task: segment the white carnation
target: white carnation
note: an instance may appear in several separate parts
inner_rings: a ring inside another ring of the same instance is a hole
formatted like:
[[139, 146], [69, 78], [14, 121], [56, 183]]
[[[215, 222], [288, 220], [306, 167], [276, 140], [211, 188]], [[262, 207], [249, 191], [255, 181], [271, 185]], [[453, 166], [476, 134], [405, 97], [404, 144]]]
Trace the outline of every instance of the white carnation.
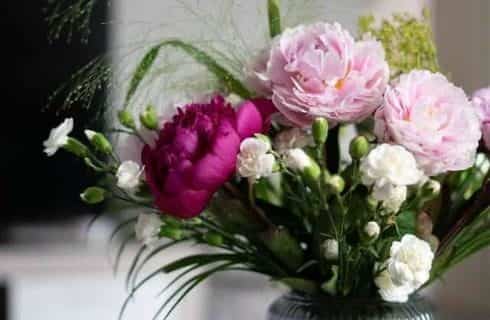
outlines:
[[308, 146], [313, 146], [314, 142], [313, 137], [303, 130], [299, 128], [293, 128], [291, 129], [285, 130], [281, 132], [275, 137], [274, 142], [274, 148], [278, 153], [283, 154], [291, 149], [299, 148], [301, 149]]
[[312, 159], [308, 156], [304, 150], [297, 148], [293, 149], [291, 149], [285, 152], [284, 157], [284, 161], [286, 166], [291, 169], [294, 170], [298, 171], [302, 171], [306, 168], [312, 165]]
[[339, 251], [339, 245], [337, 240], [333, 239], [327, 239], [323, 244], [324, 255], [327, 260], [336, 260], [338, 259]]
[[133, 192], [140, 184], [140, 178], [143, 170], [139, 164], [133, 161], [124, 161], [119, 167], [116, 173], [117, 182], [117, 186], [122, 189], [129, 192]]
[[150, 247], [154, 245], [159, 239], [159, 235], [161, 226], [162, 226], [162, 222], [159, 216], [155, 214], [142, 213], [138, 216], [138, 220], [135, 226], [135, 231], [136, 239], [141, 242], [145, 245]]
[[258, 138], [247, 138], [240, 144], [240, 152], [237, 159], [237, 168], [239, 175], [246, 178], [257, 179], [270, 176], [272, 174], [275, 161], [275, 159], [273, 155], [269, 153], [271, 148], [270, 144], [263, 140]]
[[361, 179], [364, 185], [369, 186], [373, 186], [373, 197], [377, 200], [383, 202], [382, 207], [389, 213], [397, 213], [407, 197], [407, 186], [414, 185], [426, 180], [426, 178], [422, 171], [418, 168], [417, 163], [413, 155], [400, 145], [381, 144], [374, 149], [362, 160], [360, 168], [361, 174]]
[[375, 283], [378, 288], [378, 291], [383, 300], [390, 302], [404, 303], [408, 301], [408, 296], [415, 290], [411, 286], [407, 285], [403, 286], [398, 286], [394, 284], [389, 273], [385, 270], [386, 271], [381, 272], [377, 278], [376, 276]]
[[413, 155], [403, 147], [398, 145], [382, 144], [373, 149], [362, 161], [360, 167], [362, 182], [368, 186], [375, 184], [383, 185], [387, 183], [398, 186], [405, 186], [417, 184], [423, 179], [424, 175], [422, 171], [417, 167], [417, 163]]
[[[429, 280], [431, 267], [434, 256], [429, 244], [413, 235], [406, 235], [399, 241], [393, 241], [390, 251], [390, 257], [384, 264], [385, 270], [374, 280], [383, 299], [390, 301], [404, 302], [408, 299], [408, 295], [420, 288], [423, 284]], [[402, 299], [403, 294], [406, 294], [407, 298]]]
[[68, 141], [68, 136], [73, 129], [74, 122], [72, 118], [67, 118], [57, 127], [52, 129], [47, 140], [45, 140], [43, 144], [44, 148], [44, 152], [45, 152], [47, 156], [53, 156], [57, 152], [59, 148], [65, 146]]
[[371, 238], [376, 238], [379, 236], [380, 232], [380, 227], [378, 223], [374, 221], [369, 221], [364, 227], [364, 231], [367, 236]]

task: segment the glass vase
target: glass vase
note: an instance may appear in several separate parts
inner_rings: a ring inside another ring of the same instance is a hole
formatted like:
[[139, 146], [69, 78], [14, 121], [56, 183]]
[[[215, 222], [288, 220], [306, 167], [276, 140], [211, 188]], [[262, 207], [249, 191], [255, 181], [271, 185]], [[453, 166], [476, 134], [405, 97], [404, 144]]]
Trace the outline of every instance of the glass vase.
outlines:
[[324, 296], [313, 296], [297, 292], [291, 292], [282, 296], [274, 302], [269, 308], [267, 320], [342, 320], [346, 319], [353, 320], [357, 319], [362, 320], [386, 320], [390, 319], [405, 320], [430, 320], [437, 319], [434, 308], [427, 300], [420, 296], [416, 295], [412, 296], [408, 302], [404, 303], [391, 303], [383, 301], [379, 299], [345, 298], [335, 298]]

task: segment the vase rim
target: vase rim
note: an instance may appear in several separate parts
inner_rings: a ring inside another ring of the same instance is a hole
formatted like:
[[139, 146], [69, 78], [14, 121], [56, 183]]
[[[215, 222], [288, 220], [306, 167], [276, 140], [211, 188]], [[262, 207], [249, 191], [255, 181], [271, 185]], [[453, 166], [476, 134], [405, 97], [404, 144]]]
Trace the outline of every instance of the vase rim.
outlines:
[[385, 305], [394, 305], [394, 306], [407, 303], [414, 302], [424, 299], [424, 297], [418, 294], [414, 294], [410, 296], [408, 301], [403, 303], [395, 302], [390, 302], [383, 300], [379, 297], [340, 297], [330, 296], [326, 294], [311, 294], [296, 290], [292, 290], [285, 294], [285, 297], [290, 300], [301, 303], [308, 303], [312, 301], [325, 302], [333, 302], [338, 305], [345, 304], [362, 304]]

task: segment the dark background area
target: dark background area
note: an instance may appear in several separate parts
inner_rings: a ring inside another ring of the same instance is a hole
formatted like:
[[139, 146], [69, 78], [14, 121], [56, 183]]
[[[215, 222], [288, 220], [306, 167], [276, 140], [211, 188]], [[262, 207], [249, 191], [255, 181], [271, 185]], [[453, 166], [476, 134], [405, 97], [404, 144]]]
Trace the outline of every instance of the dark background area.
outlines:
[[[51, 44], [48, 40], [48, 27], [44, 17], [47, 0], [13, 0], [7, 2], [7, 10], [4, 16], [5, 35], [3, 40], [4, 50], [8, 55], [3, 64], [7, 67], [4, 75], [5, 87], [2, 102], [3, 132], [0, 136], [2, 149], [0, 160], [0, 198], [2, 217], [0, 229], [7, 228], [12, 223], [42, 221], [63, 218], [78, 214], [87, 209], [79, 201], [78, 195], [84, 188], [92, 183], [94, 178], [80, 161], [63, 151], [50, 158], [44, 156], [42, 142], [48, 137], [50, 129], [58, 125], [65, 118], [76, 114], [75, 125], [77, 131], [73, 135], [81, 138], [82, 129], [90, 124], [91, 128], [97, 127], [93, 119], [94, 111], [86, 111], [79, 105], [68, 111], [57, 112], [56, 107], [61, 103], [55, 102], [51, 110], [44, 110], [50, 95], [58, 86], [67, 81], [72, 73], [106, 50], [107, 44], [107, 27], [99, 21], [106, 21], [107, 5], [99, 4], [94, 11], [92, 31], [88, 44], [84, 44], [75, 36], [69, 44], [64, 38]], [[6, 233], [0, 230], [0, 238]]]

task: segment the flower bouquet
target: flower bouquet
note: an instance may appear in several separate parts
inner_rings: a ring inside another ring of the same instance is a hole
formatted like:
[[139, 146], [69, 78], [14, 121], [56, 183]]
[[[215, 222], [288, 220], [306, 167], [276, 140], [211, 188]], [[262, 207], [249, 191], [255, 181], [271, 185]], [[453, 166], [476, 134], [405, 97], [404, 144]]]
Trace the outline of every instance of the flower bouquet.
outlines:
[[[108, 201], [124, 202], [136, 209], [137, 215], [123, 224], [134, 224], [135, 236], [142, 244], [128, 272], [127, 279], [130, 292], [120, 314], [137, 291], [161, 273], [177, 274], [165, 291], [170, 291], [156, 315], [166, 318], [192, 289], [215, 273], [233, 270], [260, 273], [291, 288], [293, 293], [280, 299], [270, 309], [270, 319], [309, 319], [312, 314], [327, 320], [335, 316], [360, 317], [378, 312], [380, 319], [416, 319], [417, 312], [433, 317], [415, 293], [443, 276], [453, 266], [490, 244], [490, 160], [490, 88], [479, 91], [471, 98], [440, 73], [428, 23], [402, 14], [380, 24], [371, 17], [360, 17], [360, 37], [356, 39], [338, 23], [321, 22], [282, 29], [279, 0], [268, 0], [267, 5], [271, 40], [269, 46], [245, 62], [244, 72], [238, 75], [228, 70], [220, 60], [197, 46], [178, 39], [165, 40], [150, 48], [136, 68], [130, 81], [124, 105], [118, 112], [118, 127], [108, 133], [128, 137], [122, 142], [138, 148], [138, 159], [121, 161], [118, 147], [103, 133], [86, 130], [86, 143], [69, 136], [74, 120], [70, 118], [53, 130], [44, 144], [46, 154], [51, 157], [60, 148], [73, 153], [101, 176], [100, 185], [87, 188], [81, 195], [81, 200], [93, 205]], [[206, 68], [220, 84], [216, 93], [177, 105], [172, 117], [161, 120], [159, 109], [150, 105], [136, 115], [129, 104], [164, 48], [178, 49]], [[203, 245], [215, 249], [207, 253], [184, 256], [142, 276], [142, 267], [158, 253], [186, 242]], [[306, 309], [305, 314], [288, 312], [295, 303]]]

